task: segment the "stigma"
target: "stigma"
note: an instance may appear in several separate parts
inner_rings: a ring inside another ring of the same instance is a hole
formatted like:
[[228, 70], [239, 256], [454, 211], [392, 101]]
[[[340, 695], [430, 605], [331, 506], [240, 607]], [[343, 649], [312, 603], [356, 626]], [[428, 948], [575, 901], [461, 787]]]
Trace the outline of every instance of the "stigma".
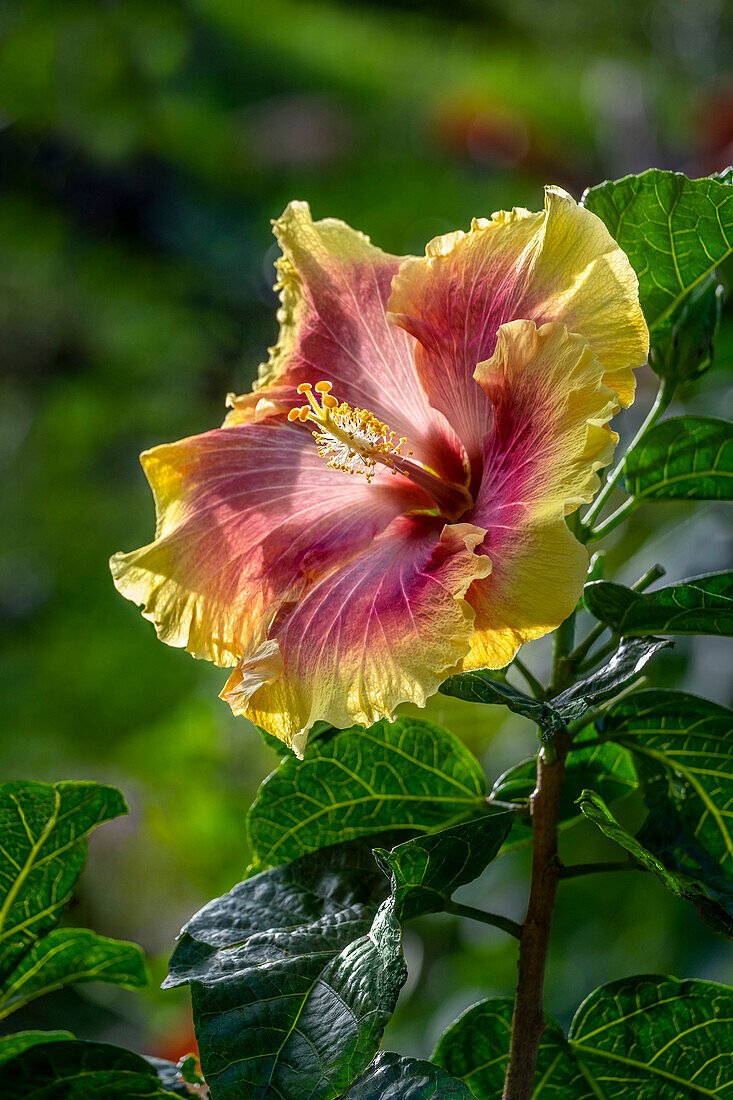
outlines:
[[296, 389], [307, 397], [307, 404], [289, 410], [288, 421], [313, 422], [317, 427], [313, 432], [319, 455], [326, 460], [329, 467], [349, 473], [364, 476], [369, 483], [374, 476], [378, 464], [385, 465], [394, 473], [398, 472], [392, 457], [402, 457], [401, 449], [406, 443], [406, 437], [397, 438], [394, 432], [369, 411], [338, 401], [331, 394], [332, 382], [325, 380], [316, 383], [314, 387], [309, 383], [301, 383]]

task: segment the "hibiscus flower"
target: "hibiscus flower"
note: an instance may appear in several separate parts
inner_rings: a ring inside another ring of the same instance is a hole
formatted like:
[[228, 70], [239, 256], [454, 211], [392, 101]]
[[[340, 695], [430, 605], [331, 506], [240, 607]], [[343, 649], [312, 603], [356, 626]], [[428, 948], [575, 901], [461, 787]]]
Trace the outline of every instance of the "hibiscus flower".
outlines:
[[251, 393], [227, 398], [231, 410], [221, 428], [146, 451], [141, 460], [156, 499], [156, 541], [110, 562], [117, 589], [140, 606], [164, 642], [233, 668], [222, 694], [230, 706], [302, 753], [309, 728], [319, 719], [340, 727], [371, 724], [407, 700], [421, 706], [447, 676], [462, 670], [505, 667], [523, 643], [552, 631], [575, 609], [587, 570], [587, 552], [569, 531], [565, 517], [593, 497], [617, 441], [607, 422], [634, 394], [633, 370], [647, 358], [648, 338], [632, 266], [599, 219], [558, 188], [547, 188], [544, 212], [516, 209], [431, 241], [423, 258], [398, 258], [381, 251], [340, 220], [313, 221], [306, 203], [291, 203], [274, 227], [284, 256], [279, 260], [280, 336]]

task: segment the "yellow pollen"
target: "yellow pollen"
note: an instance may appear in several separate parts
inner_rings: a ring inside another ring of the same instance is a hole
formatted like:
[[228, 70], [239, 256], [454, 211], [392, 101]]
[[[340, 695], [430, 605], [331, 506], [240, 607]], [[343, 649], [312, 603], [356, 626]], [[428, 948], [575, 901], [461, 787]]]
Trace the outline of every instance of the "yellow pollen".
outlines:
[[[347, 402], [340, 403], [331, 395], [332, 383], [323, 379], [313, 386], [309, 383], [301, 383], [297, 388], [298, 393], [305, 394], [308, 404], [289, 410], [288, 420], [304, 422], [309, 420], [316, 424], [318, 430], [312, 432], [320, 454], [331, 468], [366, 477], [367, 481], [372, 480], [378, 462], [391, 468], [393, 475], [398, 472], [391, 460], [390, 455], [402, 456], [401, 447], [407, 442], [405, 437], [400, 438], [368, 410], [350, 406]], [[313, 387], [320, 398], [320, 404], [313, 392]]]

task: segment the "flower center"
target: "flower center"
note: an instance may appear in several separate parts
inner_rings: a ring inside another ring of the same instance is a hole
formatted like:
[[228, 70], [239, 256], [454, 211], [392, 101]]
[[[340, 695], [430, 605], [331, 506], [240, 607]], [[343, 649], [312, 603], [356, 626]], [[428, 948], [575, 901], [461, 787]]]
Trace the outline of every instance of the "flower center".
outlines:
[[368, 481], [372, 481], [378, 461], [398, 473], [391, 456], [401, 456], [401, 446], [407, 442], [405, 437], [397, 439], [394, 432], [367, 410], [352, 407], [345, 402], [339, 403], [331, 394], [332, 385], [328, 380], [315, 383], [315, 391], [320, 397], [320, 404], [309, 382], [298, 385], [298, 392], [306, 396], [308, 404], [290, 410], [288, 417], [289, 421], [314, 422], [319, 428], [312, 433], [317, 443], [319, 455], [326, 459], [329, 467], [353, 474], [363, 475]]
[[345, 402], [340, 403], [331, 395], [332, 383], [325, 380], [315, 384], [301, 383], [297, 392], [306, 395], [308, 404], [290, 410], [287, 418], [292, 422], [313, 422], [317, 428], [312, 433], [316, 441], [319, 455], [327, 460], [328, 466], [348, 473], [362, 475], [370, 483], [379, 464], [387, 466], [393, 474], [402, 474], [425, 490], [435, 502], [437, 513], [452, 521], [466, 514], [473, 507], [473, 499], [465, 486], [444, 480], [433, 471], [410, 459], [413, 451], [402, 452], [406, 437], [399, 437], [368, 410], [352, 407]]

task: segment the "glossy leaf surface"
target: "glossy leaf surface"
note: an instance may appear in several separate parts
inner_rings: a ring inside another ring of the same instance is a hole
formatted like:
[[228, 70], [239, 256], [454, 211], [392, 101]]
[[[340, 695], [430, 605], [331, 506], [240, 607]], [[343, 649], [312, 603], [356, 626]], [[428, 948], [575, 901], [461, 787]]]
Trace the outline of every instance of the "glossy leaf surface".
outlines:
[[599, 704], [615, 696], [632, 680], [638, 675], [649, 660], [661, 649], [669, 645], [667, 641], [652, 637], [644, 638], [625, 638], [607, 664], [598, 669], [585, 679], [579, 681], [552, 700], [552, 705], [569, 717], [575, 714], [579, 717]]
[[439, 688], [441, 694], [462, 699], [466, 701], [486, 704], [503, 705], [512, 711], [530, 719], [549, 732], [556, 730], [564, 725], [564, 721], [554, 708], [545, 702], [529, 696], [502, 680], [496, 680], [490, 671], [480, 670], [456, 674], [448, 678]]
[[667, 419], [650, 428], [639, 444], [628, 452], [623, 465], [623, 481], [626, 491], [638, 501], [665, 500], [731, 500], [733, 496], [733, 425], [728, 421], [712, 417], [681, 416]]
[[614, 582], [598, 581], [587, 586], [584, 595], [586, 605], [593, 615], [608, 625], [615, 633], [630, 636], [640, 636], [658, 634], [702, 634], [733, 635], [733, 572], [727, 571], [697, 577], [650, 592], [641, 593]]
[[417, 915], [440, 911], [458, 887], [474, 880], [496, 856], [509, 831], [514, 815], [506, 811], [493, 814], [486, 814], [469, 822], [462, 823], [441, 831], [405, 842], [390, 850], [374, 849], [379, 861], [392, 880], [392, 891], [395, 898], [395, 916], [400, 920], [407, 920]]
[[610, 232], [627, 255], [639, 279], [640, 300], [649, 327], [653, 328], [677, 307], [691, 288], [701, 281], [733, 251], [733, 187], [723, 181], [707, 178], [691, 180], [680, 173], [651, 169], [642, 173], [603, 183], [587, 190], [582, 199], [584, 205], [603, 220]]
[[368, 1068], [343, 1095], [342, 1100], [472, 1100], [473, 1095], [466, 1085], [452, 1077], [441, 1068], [429, 1062], [406, 1057], [389, 1052], [380, 1052]]
[[486, 794], [485, 778], [478, 762], [455, 735], [429, 722], [411, 718], [399, 718], [393, 723], [382, 721], [367, 730], [356, 728], [318, 739], [307, 747], [303, 761], [288, 756], [263, 784], [247, 818], [254, 865], [258, 868], [278, 865], [329, 845], [386, 830], [416, 831], [434, 828], [481, 810]]
[[383, 902], [388, 887], [366, 843], [352, 842], [310, 855], [247, 880], [222, 897], [208, 904], [187, 924], [172, 959], [166, 986], [191, 983], [194, 1018], [204, 1074], [214, 1100], [243, 1100], [273, 1093], [293, 1099], [315, 1096], [328, 1100], [338, 1097], [374, 1056], [406, 975], [392, 900]]

